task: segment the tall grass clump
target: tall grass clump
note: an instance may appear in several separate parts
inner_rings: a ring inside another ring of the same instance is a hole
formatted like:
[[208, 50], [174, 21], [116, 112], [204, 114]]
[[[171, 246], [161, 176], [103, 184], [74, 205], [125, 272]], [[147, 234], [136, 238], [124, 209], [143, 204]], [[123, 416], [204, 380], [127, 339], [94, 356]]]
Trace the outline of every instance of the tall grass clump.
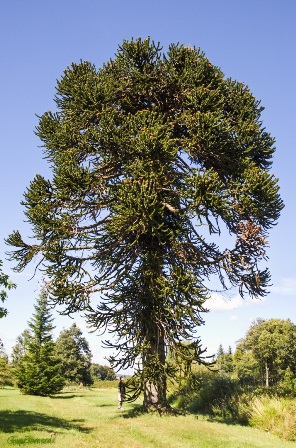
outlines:
[[290, 441], [296, 441], [296, 402], [288, 399], [277, 397], [269, 397], [256, 397], [251, 401], [247, 412], [249, 417], [249, 424], [259, 429], [262, 429]]

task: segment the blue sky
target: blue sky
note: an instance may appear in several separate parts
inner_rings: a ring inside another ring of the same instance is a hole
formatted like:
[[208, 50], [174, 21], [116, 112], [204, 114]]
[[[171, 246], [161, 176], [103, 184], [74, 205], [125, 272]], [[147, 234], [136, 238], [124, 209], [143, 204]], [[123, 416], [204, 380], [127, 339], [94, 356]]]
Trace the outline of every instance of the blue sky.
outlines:
[[[6, 247], [3, 240], [12, 230], [19, 229], [25, 237], [31, 233], [24, 220], [23, 209], [20, 203], [24, 191], [36, 173], [49, 176], [49, 168], [44, 160], [34, 129], [38, 122], [37, 116], [54, 107], [55, 80], [60, 78], [65, 68], [73, 62], [87, 59], [99, 67], [112, 56], [124, 39], [149, 36], [163, 45], [164, 50], [171, 42], [200, 47], [214, 65], [218, 65], [227, 76], [244, 82], [265, 108], [262, 117], [265, 127], [276, 139], [276, 151], [272, 171], [278, 177], [285, 206], [278, 224], [270, 233], [269, 265], [273, 284], [267, 297], [260, 301], [243, 300], [234, 294], [229, 299], [214, 295], [209, 302], [210, 311], [205, 317], [206, 324], [199, 331], [209, 355], [216, 351], [220, 342], [226, 349], [230, 345], [235, 349], [235, 341], [244, 336], [252, 321], [258, 317], [290, 319], [296, 323], [296, 271], [295, 264], [296, 242], [294, 231], [295, 222], [296, 160], [295, 142], [296, 118], [295, 110], [296, 98], [296, 34], [295, 30], [296, 4], [294, 0], [194, 0], [152, 0], [145, 2], [110, 0], [0, 0], [0, 54], [1, 58], [0, 85], [0, 147], [1, 155], [0, 198], [1, 204], [0, 257], [4, 262], [5, 270], [19, 286], [10, 295], [7, 304], [9, 315], [0, 321], [0, 336], [8, 353], [17, 336], [27, 327], [39, 289], [40, 275], [29, 281], [35, 266], [30, 267], [20, 274], [11, 272], [12, 265], [5, 258]], [[104, 357], [107, 353], [100, 345], [101, 337], [88, 333], [84, 321], [78, 316], [74, 318], [89, 341], [96, 362], [104, 363]], [[72, 324], [70, 318], [56, 316], [56, 333]]]

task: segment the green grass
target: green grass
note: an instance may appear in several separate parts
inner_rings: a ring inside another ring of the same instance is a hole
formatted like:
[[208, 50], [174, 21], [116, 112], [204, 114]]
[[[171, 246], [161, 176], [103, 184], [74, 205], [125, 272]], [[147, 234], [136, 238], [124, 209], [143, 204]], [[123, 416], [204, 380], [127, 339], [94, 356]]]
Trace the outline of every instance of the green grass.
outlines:
[[[185, 416], [165, 416], [141, 414], [137, 413], [138, 404], [125, 404], [123, 412], [117, 409], [117, 390], [111, 389], [69, 390], [52, 398], [21, 395], [19, 391], [11, 388], [0, 389], [0, 448], [9, 448], [13, 446], [33, 447], [38, 445], [32, 443], [38, 439], [47, 439], [54, 433], [52, 444], [42, 444], [41, 446], [55, 446], [59, 448], [147, 448], [250, 448], [283, 448], [296, 447], [295, 443], [283, 441], [277, 437], [253, 428], [230, 425], [208, 421], [204, 418], [191, 415]], [[28, 444], [16, 445], [27, 436], [31, 438]]]

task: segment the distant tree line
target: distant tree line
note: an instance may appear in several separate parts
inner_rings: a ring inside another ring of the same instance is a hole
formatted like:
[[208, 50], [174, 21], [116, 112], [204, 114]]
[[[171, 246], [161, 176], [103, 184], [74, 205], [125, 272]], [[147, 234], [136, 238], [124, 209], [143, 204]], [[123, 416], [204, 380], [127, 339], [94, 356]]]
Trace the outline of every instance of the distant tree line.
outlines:
[[[9, 278], [9, 276], [2, 271], [2, 262], [0, 259], [0, 289], [1, 287], [0, 291], [0, 303], [1, 305], [6, 301], [7, 297], [7, 291], [16, 288], [16, 284], [12, 282]], [[0, 318], [5, 317], [8, 313], [7, 309], [2, 306], [0, 306]]]
[[41, 293], [34, 308], [35, 312], [28, 323], [28, 328], [19, 335], [12, 351], [12, 359], [10, 363], [2, 342], [0, 339], [0, 386], [16, 384], [21, 391], [26, 394], [46, 396], [58, 393], [65, 385], [78, 385], [89, 386], [99, 380], [111, 380], [116, 378], [115, 373], [110, 367], [91, 363], [92, 356], [88, 342], [83, 336], [81, 331], [75, 323], [68, 329], [63, 330], [54, 342], [53, 333], [54, 328], [52, 314], [45, 294]]
[[220, 373], [239, 380], [240, 384], [244, 386], [272, 388], [281, 393], [296, 393], [296, 325], [289, 320], [273, 319], [266, 320], [258, 319], [251, 324], [251, 326], [243, 339], [239, 340], [234, 355], [231, 350], [225, 353], [222, 346], [219, 347], [216, 362], [216, 366]]

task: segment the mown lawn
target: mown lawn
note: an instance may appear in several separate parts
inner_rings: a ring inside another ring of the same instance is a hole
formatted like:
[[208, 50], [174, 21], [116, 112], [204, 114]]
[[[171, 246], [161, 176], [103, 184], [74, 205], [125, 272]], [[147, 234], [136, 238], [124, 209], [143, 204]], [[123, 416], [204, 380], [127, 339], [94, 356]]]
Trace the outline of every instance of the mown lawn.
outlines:
[[251, 428], [208, 421], [204, 418], [192, 415], [184, 416], [173, 416], [145, 415], [136, 413], [137, 404], [126, 404], [123, 411], [117, 410], [117, 389], [99, 389], [67, 391], [52, 398], [21, 395], [17, 389], [0, 388], [0, 448], [8, 448], [15, 446], [31, 447], [40, 446], [38, 442], [43, 441], [42, 446], [55, 446], [59, 448], [116, 448], [215, 448], [282, 448], [296, 447], [295, 443], [284, 441], [267, 433]]

